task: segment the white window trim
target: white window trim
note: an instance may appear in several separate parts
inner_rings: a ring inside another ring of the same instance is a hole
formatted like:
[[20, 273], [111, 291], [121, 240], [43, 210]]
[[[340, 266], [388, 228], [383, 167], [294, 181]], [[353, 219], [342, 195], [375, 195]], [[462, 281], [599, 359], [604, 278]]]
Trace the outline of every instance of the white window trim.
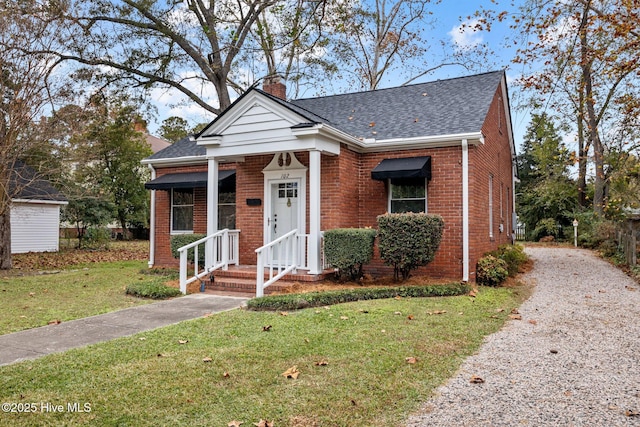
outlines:
[[[174, 188], [171, 189], [170, 204], [170, 235], [174, 235], [193, 234], [193, 229], [189, 230], [174, 230], [173, 227], [174, 197]], [[194, 199], [194, 203], [191, 205], [178, 205], [181, 206], [191, 206], [195, 209], [195, 193], [194, 189], [191, 189]], [[185, 188], [181, 190], [186, 190]], [[193, 225], [193, 219], [192, 222]]]
[[488, 205], [489, 225], [489, 236], [492, 240], [494, 237], [494, 229], [493, 231], [494, 226], [493, 213], [493, 183], [494, 177], [491, 173], [489, 176], [489, 187], [488, 191], [489, 195]]
[[[392, 213], [392, 208], [391, 210], [392, 202], [392, 188], [391, 179], [387, 179], [388, 190], [387, 199], [387, 212]], [[427, 180], [425, 177], [424, 182], [425, 193], [424, 202], [424, 213], [428, 213], [428, 191]], [[399, 200], [422, 200], [422, 198], [409, 198], [407, 199], [396, 199]]]

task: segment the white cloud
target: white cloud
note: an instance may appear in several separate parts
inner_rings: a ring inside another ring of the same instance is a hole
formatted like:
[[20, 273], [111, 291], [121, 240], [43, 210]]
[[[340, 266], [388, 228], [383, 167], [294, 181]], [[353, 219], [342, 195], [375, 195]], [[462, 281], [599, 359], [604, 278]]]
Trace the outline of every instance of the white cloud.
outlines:
[[478, 28], [480, 23], [479, 20], [468, 20], [453, 28], [448, 34], [451, 38], [453, 44], [457, 50], [466, 50], [471, 49], [483, 43], [483, 36], [481, 32]]

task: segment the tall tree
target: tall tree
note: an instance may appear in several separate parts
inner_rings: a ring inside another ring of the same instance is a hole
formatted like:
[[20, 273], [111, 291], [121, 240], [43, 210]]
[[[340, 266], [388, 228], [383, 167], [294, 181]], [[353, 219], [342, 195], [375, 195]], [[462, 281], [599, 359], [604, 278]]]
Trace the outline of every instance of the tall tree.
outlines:
[[630, 117], [637, 116], [640, 111], [640, 86], [638, 53], [640, 26], [637, 3], [624, 0], [577, 0], [562, 2], [531, 0], [526, 3], [519, 31], [532, 38], [521, 50], [517, 61], [527, 64], [539, 64], [543, 58], [543, 68], [534, 71], [524, 81], [526, 87], [533, 89], [547, 100], [541, 100], [541, 105], [565, 111], [566, 117], [573, 117], [579, 145], [579, 175], [578, 184], [583, 200], [586, 185], [587, 159], [592, 149], [595, 174], [593, 208], [595, 213], [603, 215], [607, 202], [608, 168], [605, 162], [607, 150], [617, 133], [624, 133]]
[[47, 54], [33, 55], [25, 54], [27, 50], [44, 51], [50, 50], [54, 47], [55, 21], [55, 11], [38, 1], [25, 1], [15, 4], [11, 2], [0, 2], [0, 74], [0, 269], [8, 269], [12, 267], [11, 250], [10, 218], [12, 193], [21, 190], [10, 184], [18, 181], [12, 178], [14, 166], [37, 141], [25, 136], [33, 121], [41, 114], [53, 89], [47, 80], [52, 66], [52, 58]]
[[517, 200], [517, 210], [521, 220], [526, 224], [528, 237], [533, 239], [537, 239], [546, 235], [553, 235], [557, 237], [561, 226], [568, 226], [577, 207], [577, 190], [573, 181], [569, 178], [568, 169], [573, 163], [574, 155], [567, 149], [560, 136], [558, 127], [546, 113], [533, 114], [531, 122], [524, 137], [523, 151], [518, 160], [518, 167], [520, 179], [516, 189], [520, 196]]
[[159, 129], [159, 136], [168, 141], [172, 142], [176, 142], [189, 134], [189, 123], [185, 119], [175, 116], [164, 119]]
[[94, 183], [93, 187], [95, 194], [114, 204], [115, 216], [124, 231], [132, 227], [146, 225], [148, 208], [148, 194], [144, 187], [147, 170], [140, 165], [140, 161], [151, 154], [151, 150], [140, 132], [135, 131], [136, 108], [119, 102], [108, 101], [98, 96], [93, 96], [92, 108], [103, 113], [94, 115], [94, 119], [83, 136], [85, 140], [85, 162], [78, 166], [79, 172], [87, 182]]

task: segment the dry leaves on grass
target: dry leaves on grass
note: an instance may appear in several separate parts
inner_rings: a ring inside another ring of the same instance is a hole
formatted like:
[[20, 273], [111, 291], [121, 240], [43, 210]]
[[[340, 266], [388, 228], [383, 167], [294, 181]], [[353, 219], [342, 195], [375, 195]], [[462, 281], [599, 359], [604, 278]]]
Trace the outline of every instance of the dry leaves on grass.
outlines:
[[255, 426], [258, 427], [273, 427], [274, 425], [274, 423], [267, 420], [265, 420], [261, 419], [258, 423], [254, 423]]
[[300, 373], [297, 368], [298, 367], [294, 366], [290, 368], [283, 373], [281, 375], [287, 378], [297, 379]]

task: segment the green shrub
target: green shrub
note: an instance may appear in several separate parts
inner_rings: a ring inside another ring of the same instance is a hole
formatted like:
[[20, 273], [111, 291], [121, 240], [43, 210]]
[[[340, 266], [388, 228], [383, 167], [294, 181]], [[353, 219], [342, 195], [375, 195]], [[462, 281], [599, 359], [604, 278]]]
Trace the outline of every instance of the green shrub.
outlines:
[[162, 283], [156, 282], [139, 282], [128, 285], [125, 290], [126, 294], [132, 295], [137, 297], [157, 299], [165, 299], [181, 295], [181, 293], [179, 289], [167, 286]]
[[371, 288], [361, 288], [331, 291], [305, 293], [268, 296], [252, 299], [247, 302], [247, 307], [252, 310], [292, 310], [331, 305], [348, 302], [401, 297], [426, 297], [463, 295], [469, 292], [471, 288], [466, 283], [450, 283], [452, 284], [425, 286], [387, 287]]
[[333, 267], [338, 269], [338, 277], [342, 280], [359, 280], [363, 275], [363, 266], [371, 261], [373, 254], [373, 247], [376, 234], [376, 230], [369, 229], [343, 228], [329, 230], [324, 233], [324, 251], [327, 263]]
[[[170, 243], [171, 250], [173, 257], [179, 259], [180, 255], [178, 251], [179, 248], [189, 244], [206, 237], [206, 234], [183, 234], [181, 235], [177, 235], [171, 236]], [[199, 264], [204, 264], [205, 260], [205, 243], [198, 245], [198, 254]], [[190, 248], [188, 252], [187, 258], [189, 262], [194, 262], [194, 248]]]
[[476, 280], [478, 284], [488, 286], [499, 286], [508, 276], [507, 263], [501, 259], [491, 255], [486, 255], [480, 259], [477, 264], [476, 275]]
[[403, 281], [408, 278], [411, 271], [432, 261], [440, 244], [444, 227], [444, 221], [440, 216], [421, 213], [403, 213], [399, 214], [385, 214], [377, 217], [380, 255], [386, 264], [394, 267], [394, 279], [398, 280], [401, 274]]
[[505, 261], [507, 270], [510, 277], [514, 276], [518, 273], [520, 268], [528, 259], [527, 255], [524, 253], [524, 249], [522, 245], [515, 244], [515, 245], [510, 244], [500, 245], [499, 249], [488, 254]]
[[532, 232], [532, 240], [537, 241], [542, 238], [549, 236], [553, 236], [554, 238], [558, 238], [560, 230], [559, 225], [554, 218], [546, 218], [539, 221]]
[[88, 249], [97, 250], [104, 249], [108, 249], [109, 245], [111, 241], [111, 234], [110, 230], [106, 228], [94, 227], [89, 227], [86, 231], [82, 239], [82, 247]]

